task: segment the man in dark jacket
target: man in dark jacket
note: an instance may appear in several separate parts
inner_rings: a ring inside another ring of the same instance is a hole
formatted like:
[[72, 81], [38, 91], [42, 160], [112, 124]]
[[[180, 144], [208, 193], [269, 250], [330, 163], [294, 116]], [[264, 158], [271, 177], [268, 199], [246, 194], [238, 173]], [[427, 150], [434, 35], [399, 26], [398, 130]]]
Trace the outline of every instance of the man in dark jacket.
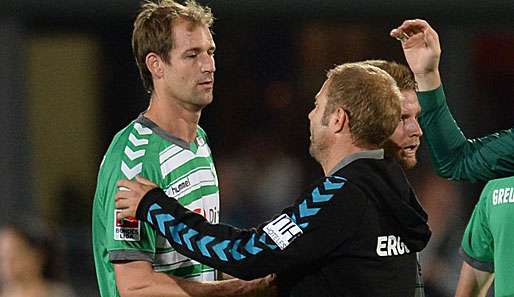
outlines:
[[393, 79], [381, 69], [364, 63], [351, 63], [338, 66], [329, 71], [327, 79], [316, 97], [314, 109], [310, 113], [310, 153], [322, 166], [325, 176], [315, 182], [291, 207], [284, 209], [280, 215], [254, 229], [240, 229], [226, 225], [208, 223], [202, 216], [189, 211], [148, 180], [138, 177], [135, 181], [121, 180], [117, 185], [124, 190], [116, 193], [116, 206], [120, 210], [120, 217], [134, 216], [148, 223], [161, 232], [180, 253], [239, 278], [252, 279], [272, 273], [278, 274], [278, 285], [281, 296], [414, 296], [416, 274], [416, 252], [425, 248], [430, 236], [426, 215], [417, 200], [399, 165], [392, 158], [384, 158], [384, 152], [380, 148], [396, 128], [400, 119], [400, 105], [402, 97]]

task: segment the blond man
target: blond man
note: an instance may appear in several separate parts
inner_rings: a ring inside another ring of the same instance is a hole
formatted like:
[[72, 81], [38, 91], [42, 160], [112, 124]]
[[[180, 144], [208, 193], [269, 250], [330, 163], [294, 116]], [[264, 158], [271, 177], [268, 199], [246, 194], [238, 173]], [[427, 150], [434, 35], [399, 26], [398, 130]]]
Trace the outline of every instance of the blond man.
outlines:
[[261, 292], [265, 296], [273, 296], [273, 291], [260, 291], [269, 286], [268, 279], [247, 282], [235, 279], [216, 283], [217, 273], [213, 268], [195, 261], [177, 252], [166, 239], [153, 230], [147, 223], [135, 220], [118, 220], [114, 207], [114, 196], [117, 190], [116, 181], [121, 178], [132, 178], [138, 174], [150, 177], [171, 196], [175, 197], [186, 207], [203, 215], [211, 223], [218, 223], [219, 195], [217, 176], [205, 133], [198, 125], [203, 108], [212, 102], [215, 67], [214, 55], [215, 45], [210, 29], [213, 21], [211, 10], [190, 0], [183, 5], [171, 0], [163, 0], [157, 3], [145, 2], [134, 23], [132, 46], [143, 84], [150, 96], [149, 108], [115, 136], [105, 156], [99, 171], [97, 187], [93, 207], [93, 250], [100, 293], [102, 297], [120, 296], [124, 297], [207, 296], [255, 296]]

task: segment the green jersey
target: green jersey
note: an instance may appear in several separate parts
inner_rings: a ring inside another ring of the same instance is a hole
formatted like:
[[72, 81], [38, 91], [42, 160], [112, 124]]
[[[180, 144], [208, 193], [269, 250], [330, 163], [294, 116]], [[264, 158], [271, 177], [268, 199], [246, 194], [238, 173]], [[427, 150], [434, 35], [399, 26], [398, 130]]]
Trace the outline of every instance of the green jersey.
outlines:
[[514, 177], [499, 179], [488, 182], [482, 192], [480, 199], [475, 208], [464, 234], [461, 246], [461, 251], [466, 262], [479, 270], [493, 272], [495, 273], [495, 296], [499, 297], [514, 296], [514, 282], [511, 281], [514, 274], [514, 183]]
[[115, 281], [113, 262], [122, 261], [147, 261], [152, 263], [155, 271], [163, 272], [177, 276], [195, 279], [200, 281], [215, 280], [215, 271], [211, 268], [190, 259], [174, 251], [166, 239], [162, 237], [146, 223], [135, 220], [117, 221], [114, 203], [114, 196], [117, 191], [116, 182], [124, 178], [133, 179], [137, 174], [148, 178], [164, 189], [168, 196], [172, 197], [191, 210], [203, 215], [212, 223], [218, 223], [219, 203], [219, 193], [217, 176], [205, 133], [199, 126], [196, 132], [196, 140], [189, 144], [171, 135], [143, 116], [139, 117], [115, 136], [100, 166], [93, 208], [93, 246], [96, 270], [101, 296], [106, 297], [119, 296]]
[[467, 139], [460, 129], [450, 113], [442, 86], [434, 90], [417, 93], [422, 112], [419, 121], [424, 133], [424, 137], [429, 148], [433, 165], [439, 175], [453, 180], [484, 181], [514, 175], [514, 129], [503, 130], [481, 138], [473, 139]]

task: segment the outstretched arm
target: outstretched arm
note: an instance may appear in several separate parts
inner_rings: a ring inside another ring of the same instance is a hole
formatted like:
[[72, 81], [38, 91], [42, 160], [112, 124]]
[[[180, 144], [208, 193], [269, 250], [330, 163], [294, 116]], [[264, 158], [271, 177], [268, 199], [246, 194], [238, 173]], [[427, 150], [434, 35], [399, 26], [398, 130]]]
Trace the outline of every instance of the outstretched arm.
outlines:
[[239, 278], [252, 279], [274, 273], [301, 273], [303, 265], [316, 265], [318, 259], [324, 257], [353, 235], [357, 230], [368, 202], [364, 194], [357, 187], [346, 183], [345, 179], [337, 177], [330, 177], [324, 179], [293, 206], [284, 210], [282, 214], [256, 228], [250, 229], [239, 229], [229, 225], [208, 223], [203, 216], [187, 210], [174, 199], [169, 197], [160, 189], [136, 181], [122, 180], [117, 184], [129, 190], [116, 193], [116, 207], [123, 210], [120, 215], [125, 216], [133, 215], [133, 201], [141, 202], [137, 208], [136, 217], [149, 223], [165, 237], [177, 251], [191, 258]]

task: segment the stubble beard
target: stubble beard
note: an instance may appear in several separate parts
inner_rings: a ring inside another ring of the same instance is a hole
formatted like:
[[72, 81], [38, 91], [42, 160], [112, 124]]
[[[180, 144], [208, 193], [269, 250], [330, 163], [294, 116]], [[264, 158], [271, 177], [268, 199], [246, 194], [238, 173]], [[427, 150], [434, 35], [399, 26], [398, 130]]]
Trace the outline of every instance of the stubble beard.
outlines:
[[405, 170], [409, 170], [413, 168], [417, 165], [417, 158], [415, 157], [403, 157], [401, 155], [399, 159], [402, 166]]
[[321, 164], [321, 162], [324, 158], [323, 157], [324, 153], [323, 152], [325, 151], [322, 144], [318, 143], [313, 143], [315, 142], [311, 141], [309, 147], [309, 152], [312, 158], [316, 160], [317, 162]]
[[202, 92], [197, 92], [191, 95], [192, 98], [190, 104], [195, 110], [200, 111], [211, 103], [212, 103], [213, 99], [213, 93], [211, 89], [210, 91]]
[[389, 156], [394, 157], [404, 170], [409, 170], [416, 166], [417, 162], [415, 155], [414, 158], [405, 156], [402, 148], [401, 148], [393, 142], [389, 140], [384, 144], [383, 148], [385, 152], [386, 155]]

